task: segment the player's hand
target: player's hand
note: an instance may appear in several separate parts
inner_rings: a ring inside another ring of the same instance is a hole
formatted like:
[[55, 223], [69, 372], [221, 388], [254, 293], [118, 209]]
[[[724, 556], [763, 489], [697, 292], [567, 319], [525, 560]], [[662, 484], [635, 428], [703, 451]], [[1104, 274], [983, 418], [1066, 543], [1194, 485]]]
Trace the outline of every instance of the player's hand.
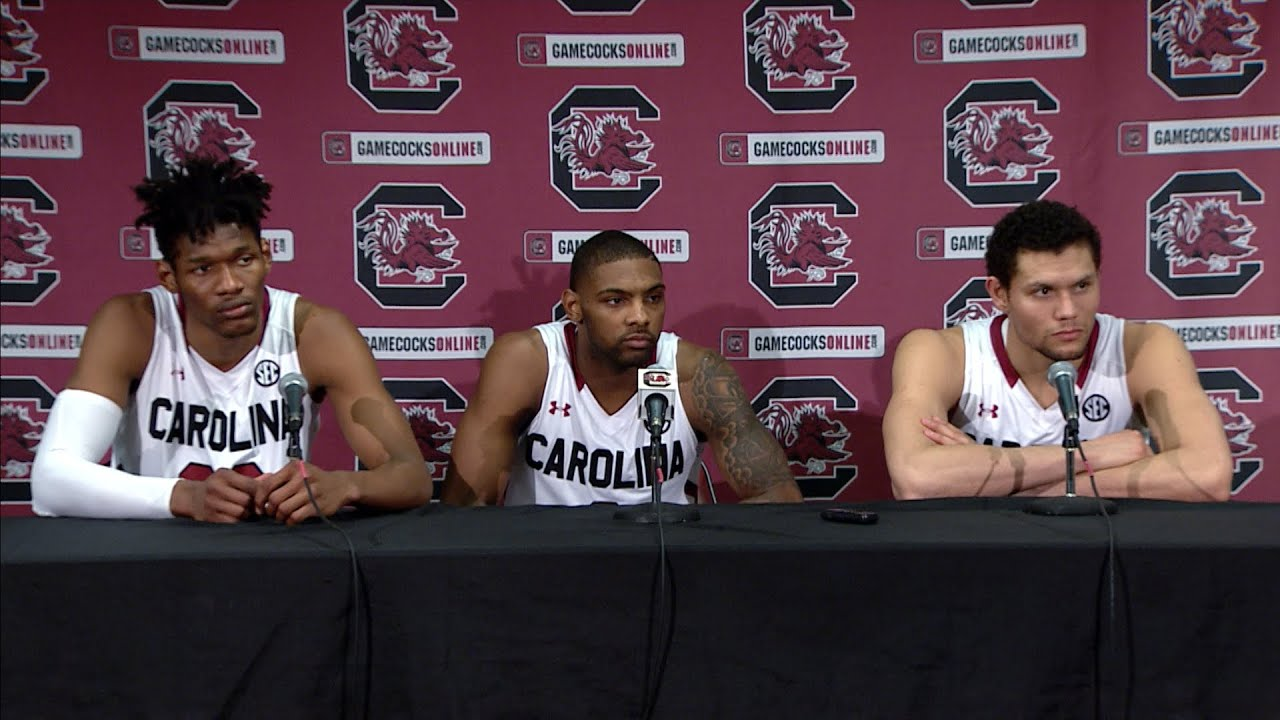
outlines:
[[310, 517], [317, 516], [304, 483], [304, 478], [309, 481], [313, 495], [322, 515], [329, 516], [348, 503], [352, 493], [346, 474], [325, 471], [315, 465], [295, 459], [278, 472], [259, 477], [254, 502], [259, 513], [290, 525], [295, 525]]
[[943, 419], [936, 416], [921, 418], [923, 433], [926, 437], [937, 445], [948, 446], [975, 444], [974, 440], [954, 425]]
[[1082, 442], [1081, 446], [1091, 466], [1096, 470], [1123, 466], [1153, 455], [1152, 450], [1138, 430], [1125, 429], [1120, 431]]
[[174, 514], [208, 522], [233, 523], [247, 518], [252, 514], [254, 495], [257, 485], [256, 480], [225, 468], [214, 471], [204, 481], [180, 480], [174, 489]]

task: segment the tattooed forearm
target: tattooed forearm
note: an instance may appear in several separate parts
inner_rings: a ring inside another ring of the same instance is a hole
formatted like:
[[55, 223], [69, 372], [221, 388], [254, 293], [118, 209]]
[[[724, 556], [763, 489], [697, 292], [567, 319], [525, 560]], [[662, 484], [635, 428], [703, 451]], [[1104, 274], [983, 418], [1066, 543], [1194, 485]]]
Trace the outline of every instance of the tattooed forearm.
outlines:
[[769, 493], [779, 499], [799, 499], [800, 495], [782, 450], [776, 440], [760, 423], [750, 405], [737, 375], [723, 357], [708, 351], [699, 360], [694, 374], [692, 395], [695, 407], [710, 434], [721, 470], [740, 497], [746, 499]]

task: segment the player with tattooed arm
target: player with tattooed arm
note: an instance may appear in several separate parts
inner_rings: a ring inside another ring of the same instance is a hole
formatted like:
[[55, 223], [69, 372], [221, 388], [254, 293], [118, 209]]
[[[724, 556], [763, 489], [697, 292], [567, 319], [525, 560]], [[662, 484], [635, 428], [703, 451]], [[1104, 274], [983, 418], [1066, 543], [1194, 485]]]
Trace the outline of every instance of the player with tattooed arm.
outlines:
[[678, 386], [671, 425], [662, 450], [670, 476], [660, 486], [663, 501], [683, 504], [685, 480], [697, 470], [703, 442], [709, 442], [724, 477], [739, 497], [745, 502], [794, 502], [803, 499], [777, 440], [760, 424], [734, 371], [721, 355], [662, 331], [667, 295], [659, 262], [648, 247], [627, 233], [611, 230], [597, 233], [575, 252], [562, 302], [568, 319], [501, 336], [486, 355], [476, 391], [456, 431], [442, 499], [453, 504], [509, 504], [579, 505], [602, 501], [630, 505], [649, 501], [653, 494], [642, 450], [651, 440], [640, 419], [637, 369], [653, 365], [676, 370]]

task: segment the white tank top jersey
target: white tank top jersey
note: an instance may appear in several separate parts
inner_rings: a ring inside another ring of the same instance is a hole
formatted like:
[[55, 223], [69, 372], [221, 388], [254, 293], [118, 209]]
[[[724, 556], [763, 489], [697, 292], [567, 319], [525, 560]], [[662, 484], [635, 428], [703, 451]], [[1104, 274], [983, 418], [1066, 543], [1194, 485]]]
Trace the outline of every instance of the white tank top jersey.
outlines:
[[[961, 396], [950, 422], [980, 443], [1004, 447], [1017, 447], [1061, 444], [1066, 424], [1056, 401], [1044, 409], [1038, 404], [1019, 377], [1007, 353], [1005, 342], [1008, 332], [1005, 314], [962, 324], [965, 352], [965, 373]], [[1096, 322], [1078, 372], [1076, 389], [1080, 408], [1080, 439], [1087, 440], [1125, 429], [1133, 417], [1133, 407], [1127, 387], [1123, 337], [1125, 320], [1101, 313], [1096, 315]]]
[[[540, 407], [516, 444], [504, 504], [579, 505], [610, 501], [621, 505], [648, 502], [652, 499], [652, 484], [648, 469], [649, 437], [639, 417], [640, 400], [637, 392], [612, 416], [604, 411], [580, 376], [574, 364], [576, 344], [575, 325], [563, 321], [536, 326], [547, 351], [548, 373]], [[662, 454], [670, 471], [660, 488], [662, 501], [686, 505], [685, 484], [698, 469], [702, 446], [685, 413], [677, 388], [673, 421], [663, 436]], [[655, 363], [664, 368], [675, 369], [679, 338], [672, 333], [662, 332], [657, 343]]]
[[[136, 389], [131, 393], [112, 451], [112, 466], [138, 475], [203, 480], [216, 469], [229, 468], [250, 477], [279, 470], [287, 464], [288, 434], [285, 429], [285, 409], [278, 382], [286, 373], [300, 372], [294, 328], [295, 293], [266, 288], [265, 326], [260, 343], [233, 368], [224, 374], [187, 345], [178, 299], [161, 286], [148, 288], [155, 310], [155, 330], [151, 356]], [[306, 459], [318, 422], [315, 405], [308, 394], [303, 400], [304, 420], [299, 444]]]

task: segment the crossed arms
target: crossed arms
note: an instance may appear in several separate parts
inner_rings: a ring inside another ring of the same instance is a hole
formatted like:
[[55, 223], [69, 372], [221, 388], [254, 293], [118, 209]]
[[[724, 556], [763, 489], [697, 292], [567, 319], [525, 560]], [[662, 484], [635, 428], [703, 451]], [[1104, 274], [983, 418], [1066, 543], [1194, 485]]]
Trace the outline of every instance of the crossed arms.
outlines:
[[[896, 352], [893, 369], [893, 392], [883, 420], [884, 447], [895, 496], [902, 499], [951, 496], [1062, 495], [1065, 491], [1063, 450], [1058, 446], [1003, 448], [980, 445], [945, 420], [963, 388], [964, 347], [959, 331], [915, 330], [903, 338]], [[1095, 472], [1098, 493], [1104, 496], [1162, 498], [1197, 501], [1226, 500], [1230, 493], [1231, 459], [1218, 415], [1201, 388], [1190, 355], [1176, 334], [1163, 325], [1130, 322], [1125, 325], [1125, 349], [1130, 395], [1143, 414], [1160, 451], [1154, 455], [1139, 433], [1130, 429], [1083, 442], [1083, 450]], [[1093, 494], [1086, 469], [1077, 456], [1076, 493]]]

